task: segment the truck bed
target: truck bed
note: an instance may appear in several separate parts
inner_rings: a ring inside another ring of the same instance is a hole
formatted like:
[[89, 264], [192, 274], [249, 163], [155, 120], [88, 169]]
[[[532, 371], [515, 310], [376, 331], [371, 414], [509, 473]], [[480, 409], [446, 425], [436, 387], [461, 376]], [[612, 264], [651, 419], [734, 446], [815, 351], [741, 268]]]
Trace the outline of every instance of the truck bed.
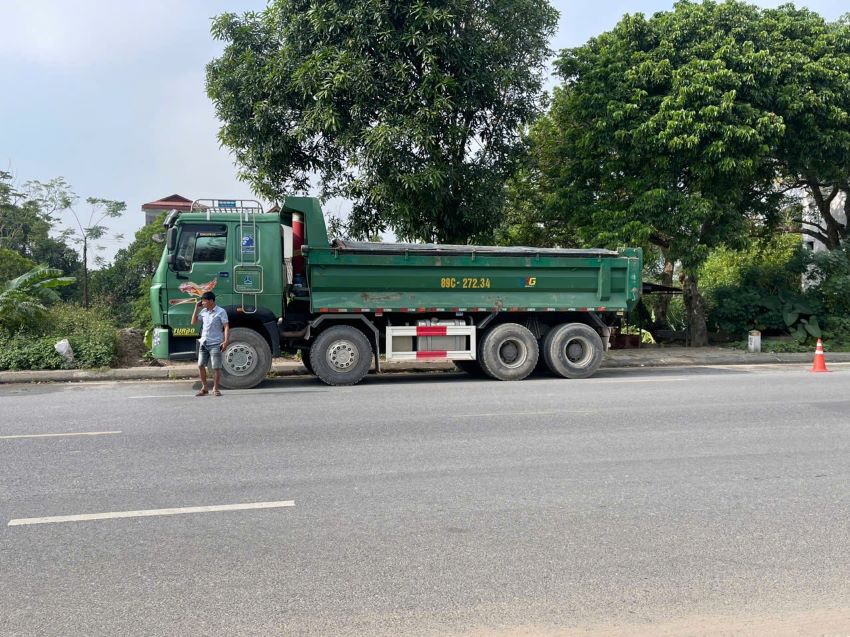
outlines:
[[640, 297], [642, 257], [640, 249], [611, 250], [388, 243], [368, 243], [336, 240], [330, 244], [304, 246], [312, 312], [535, 312], [539, 311], [578, 312], [586, 311], [617, 312], [630, 310]]

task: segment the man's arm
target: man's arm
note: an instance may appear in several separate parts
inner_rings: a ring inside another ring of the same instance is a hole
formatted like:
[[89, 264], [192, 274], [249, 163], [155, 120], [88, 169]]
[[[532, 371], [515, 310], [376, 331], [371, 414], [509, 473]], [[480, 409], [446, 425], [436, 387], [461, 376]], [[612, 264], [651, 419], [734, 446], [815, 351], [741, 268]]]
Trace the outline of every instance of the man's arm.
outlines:
[[224, 339], [221, 345], [222, 352], [227, 347], [229, 340], [229, 323], [223, 323], [224, 335]]
[[198, 318], [198, 313], [202, 306], [200, 301], [198, 301], [195, 305], [190, 324], [194, 326], [197, 322]]

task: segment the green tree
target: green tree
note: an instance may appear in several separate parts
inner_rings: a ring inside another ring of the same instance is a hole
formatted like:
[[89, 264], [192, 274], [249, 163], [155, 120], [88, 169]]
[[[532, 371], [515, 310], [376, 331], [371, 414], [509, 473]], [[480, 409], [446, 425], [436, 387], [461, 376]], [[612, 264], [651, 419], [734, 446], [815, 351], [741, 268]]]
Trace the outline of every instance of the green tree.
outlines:
[[[104, 266], [105, 262], [96, 252], [106, 248], [98, 242], [108, 233], [107, 220], [120, 217], [126, 209], [125, 202], [93, 197], [88, 197], [85, 201], [88, 206], [88, 215], [77, 210], [79, 198], [64, 179], [60, 177], [46, 182], [31, 181], [27, 185], [33, 196], [48, 219], [56, 221], [65, 220], [65, 228], [59, 233], [62, 239], [78, 246], [81, 254], [82, 288], [82, 304], [85, 309], [89, 307], [89, 272], [91, 265]], [[119, 240], [124, 237], [118, 233], [115, 238]], [[94, 256], [90, 255], [91, 250], [95, 252]]]
[[13, 279], [30, 270], [36, 266], [34, 262], [22, 256], [18, 252], [6, 248], [0, 247], [0, 283]]
[[491, 237], [503, 207], [503, 186], [521, 149], [519, 129], [536, 115], [550, 36], [556, 27], [557, 13], [546, 0], [409, 0], [394, 2], [379, 0], [324, 2], [317, 0], [272, 0], [261, 13], [223, 14], [214, 20], [212, 34], [227, 44], [223, 54], [207, 66], [207, 91], [223, 124], [219, 136], [242, 167], [241, 175], [257, 192], [272, 200], [310, 189], [317, 175], [323, 196], [343, 196], [354, 201], [348, 231], [362, 238], [392, 228], [400, 238], [458, 242]]
[[162, 255], [163, 247], [158, 235], [162, 233], [162, 222], [166, 216], [164, 212], [154, 223], [145, 226], [136, 232], [133, 242], [128, 247], [118, 251], [112, 263], [108, 266], [92, 273], [91, 284], [92, 298], [109, 308], [117, 325], [133, 325], [139, 327], [148, 327], [151, 323], [149, 295], [150, 282]]
[[41, 263], [68, 273], [76, 272], [79, 265], [79, 258], [75, 251], [65, 243], [62, 237], [51, 236], [55, 221], [32, 195], [14, 187], [12, 174], [0, 170], [0, 247], [13, 251], [22, 257], [34, 263]]
[[737, 1], [692, 3], [685, 1], [648, 19], [639, 14], [625, 16], [614, 29], [577, 48], [563, 51], [556, 65], [564, 83], [556, 92], [550, 114], [533, 129], [534, 158], [544, 177], [541, 187], [547, 200], [543, 220], [556, 236], [575, 236], [587, 243], [610, 245], [625, 242], [650, 243], [660, 249], [667, 262], [681, 262], [691, 345], [707, 343], [706, 308], [698, 287], [698, 268], [716, 246], [742, 247], [754, 236], [768, 234], [778, 221], [788, 197], [778, 185], [782, 172], [777, 153], [794, 133], [779, 106], [791, 59], [772, 54], [778, 40], [795, 36], [791, 28], [777, 35], [769, 30], [780, 14], [795, 15], [790, 5], [770, 12]]
[[60, 270], [39, 266], [4, 284], [0, 292], [0, 328], [8, 333], [37, 325], [44, 320], [47, 310], [46, 305], [60, 299], [53, 289], [74, 283], [74, 277], [65, 277]]
[[[793, 220], [792, 231], [818, 239], [830, 250], [838, 250], [850, 237], [850, 97], [850, 13], [836, 23], [828, 23], [819, 15], [807, 9], [785, 5], [777, 9], [763, 11], [761, 21], [764, 29], [770, 36], [771, 66], [775, 69], [776, 81], [767, 86], [763, 98], [784, 121], [786, 130], [779, 143], [771, 152], [783, 178], [783, 187], [791, 191], [800, 190], [808, 195], [810, 206], [806, 215], [800, 214]], [[798, 205], [797, 212], [805, 211]]]

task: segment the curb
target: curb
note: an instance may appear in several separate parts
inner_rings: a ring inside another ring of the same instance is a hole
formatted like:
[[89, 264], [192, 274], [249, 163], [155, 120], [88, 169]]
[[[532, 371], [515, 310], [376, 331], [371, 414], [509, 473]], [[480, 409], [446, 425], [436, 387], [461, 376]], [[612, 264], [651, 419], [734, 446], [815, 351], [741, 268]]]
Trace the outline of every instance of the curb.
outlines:
[[[684, 348], [648, 349], [616, 350], [607, 353], [602, 365], [602, 369], [665, 367], [702, 367], [738, 365], [797, 364], [802, 366], [811, 364], [812, 355], [807, 353], [755, 353], [717, 348], [701, 348], [695, 351]], [[193, 380], [197, 378], [197, 368], [193, 363], [182, 365], [95, 370], [62, 370], [8, 371], [0, 372], [0, 383], [81, 382], [132, 380]], [[440, 362], [425, 364], [410, 362], [382, 362], [383, 373], [417, 373], [457, 371], [452, 362]], [[281, 361], [273, 363], [270, 377], [308, 375], [307, 370], [297, 361]], [[850, 363], [850, 352], [827, 354], [827, 363]]]

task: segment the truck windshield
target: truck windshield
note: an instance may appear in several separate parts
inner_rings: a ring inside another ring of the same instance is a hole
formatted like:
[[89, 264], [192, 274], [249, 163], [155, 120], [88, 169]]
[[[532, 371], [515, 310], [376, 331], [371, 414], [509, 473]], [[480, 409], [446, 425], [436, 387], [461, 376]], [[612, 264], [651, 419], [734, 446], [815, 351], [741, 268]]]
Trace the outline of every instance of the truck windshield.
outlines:
[[174, 266], [175, 271], [186, 271], [191, 270], [194, 263], [205, 262], [224, 262], [226, 257], [227, 226], [222, 224], [187, 224], [182, 228], [175, 253]]

